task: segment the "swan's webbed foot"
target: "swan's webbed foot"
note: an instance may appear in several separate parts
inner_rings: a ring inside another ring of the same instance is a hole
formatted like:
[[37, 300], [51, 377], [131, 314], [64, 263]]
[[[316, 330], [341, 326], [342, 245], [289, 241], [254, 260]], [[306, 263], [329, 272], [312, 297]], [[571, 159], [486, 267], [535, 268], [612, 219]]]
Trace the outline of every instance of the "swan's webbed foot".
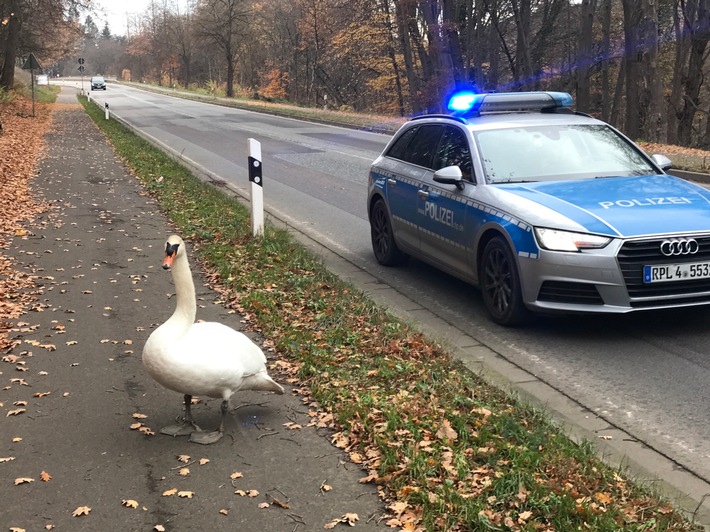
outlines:
[[170, 425], [159, 430], [161, 434], [169, 435], [174, 437], [191, 435], [192, 433], [196, 431], [200, 432], [202, 430], [193, 420], [191, 412], [191, 407], [192, 395], [184, 395], [185, 409], [185, 413], [182, 424], [178, 425]]
[[200, 431], [192, 432], [188, 441], [192, 442], [207, 445], [215, 443], [221, 439], [224, 433], [224, 422], [228, 412], [229, 404], [227, 400], [223, 400], [221, 407], [221, 419], [219, 427], [215, 431], [209, 432]]
[[161, 434], [169, 435], [174, 437], [191, 435], [193, 432], [202, 430], [193, 422], [193, 423], [186, 421], [180, 425], [172, 425], [164, 427], [159, 430]]
[[203, 445], [207, 445], [215, 443], [221, 439], [223, 435], [223, 431], [219, 429], [211, 432], [200, 431], [192, 432], [190, 435], [189, 442], [198, 443]]

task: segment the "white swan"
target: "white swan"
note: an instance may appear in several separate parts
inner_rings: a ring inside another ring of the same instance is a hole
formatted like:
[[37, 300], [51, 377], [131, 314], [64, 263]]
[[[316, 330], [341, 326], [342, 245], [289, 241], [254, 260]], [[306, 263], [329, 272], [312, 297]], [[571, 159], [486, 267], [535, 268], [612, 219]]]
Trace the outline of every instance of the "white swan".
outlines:
[[[203, 444], [215, 443], [222, 437], [230, 398], [238, 390], [251, 390], [270, 391], [283, 394], [285, 390], [266, 373], [266, 358], [261, 349], [242, 333], [216, 322], [195, 323], [196, 309], [195, 289], [184, 242], [178, 235], [171, 235], [166, 242], [163, 269], [171, 269], [176, 291], [176, 308], [172, 316], [149, 336], [143, 350], [142, 360], [147, 371], [157, 382], [169, 389], [184, 394], [185, 410], [184, 424], [162, 428], [161, 433], [176, 436], [190, 434], [190, 441]], [[195, 423], [191, 414], [191, 400], [194, 395], [222, 398], [220, 426], [213, 432], [203, 432]]]

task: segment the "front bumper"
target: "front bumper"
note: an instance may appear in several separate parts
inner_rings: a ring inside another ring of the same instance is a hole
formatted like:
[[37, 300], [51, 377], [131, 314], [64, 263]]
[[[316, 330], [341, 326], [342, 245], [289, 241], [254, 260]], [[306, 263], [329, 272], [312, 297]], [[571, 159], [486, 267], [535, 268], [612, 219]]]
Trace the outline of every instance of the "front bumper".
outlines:
[[710, 279], [687, 280], [645, 284], [642, 278], [643, 266], [657, 264], [710, 261], [710, 234], [697, 235], [682, 235], [695, 237], [700, 243], [700, 251], [691, 258], [669, 258], [659, 254], [660, 243], [669, 236], [659, 236], [640, 239], [617, 239], [603, 249], [575, 253], [540, 251], [537, 259], [522, 257], [518, 258], [523, 297], [526, 305], [533, 310], [590, 313], [624, 313], [641, 310], [677, 308], [710, 304]]

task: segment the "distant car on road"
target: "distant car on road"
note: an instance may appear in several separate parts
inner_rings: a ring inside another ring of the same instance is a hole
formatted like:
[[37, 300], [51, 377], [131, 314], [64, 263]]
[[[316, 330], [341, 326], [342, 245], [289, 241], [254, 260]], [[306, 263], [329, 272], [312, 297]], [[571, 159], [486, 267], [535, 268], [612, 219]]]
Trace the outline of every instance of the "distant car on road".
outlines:
[[37, 75], [36, 78], [36, 84], [39, 85], [49, 85], [48, 75]]
[[453, 114], [419, 116], [402, 126], [370, 168], [367, 205], [374, 254], [378, 262], [392, 267], [412, 255], [479, 287], [484, 304], [493, 321], [507, 326], [523, 322], [528, 311], [574, 313], [619, 313], [710, 304], [710, 190], [666, 173], [672, 162], [663, 155], [649, 156], [611, 125], [570, 109], [573, 97], [566, 93], [544, 92], [476, 94], [470, 91], [454, 95], [448, 105]]
[[101, 76], [93, 76], [91, 79], [91, 90], [106, 90], [106, 86], [105, 79]]

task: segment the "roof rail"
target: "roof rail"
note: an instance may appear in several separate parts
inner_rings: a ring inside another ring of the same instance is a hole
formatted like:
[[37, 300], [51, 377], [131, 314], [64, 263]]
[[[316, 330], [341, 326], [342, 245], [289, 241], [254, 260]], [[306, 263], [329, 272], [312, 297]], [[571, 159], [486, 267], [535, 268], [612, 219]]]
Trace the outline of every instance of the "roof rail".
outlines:
[[424, 115], [419, 115], [411, 117], [411, 120], [434, 118], [452, 119], [460, 122], [465, 124], [468, 122], [462, 116], [453, 114], [422, 114]]

